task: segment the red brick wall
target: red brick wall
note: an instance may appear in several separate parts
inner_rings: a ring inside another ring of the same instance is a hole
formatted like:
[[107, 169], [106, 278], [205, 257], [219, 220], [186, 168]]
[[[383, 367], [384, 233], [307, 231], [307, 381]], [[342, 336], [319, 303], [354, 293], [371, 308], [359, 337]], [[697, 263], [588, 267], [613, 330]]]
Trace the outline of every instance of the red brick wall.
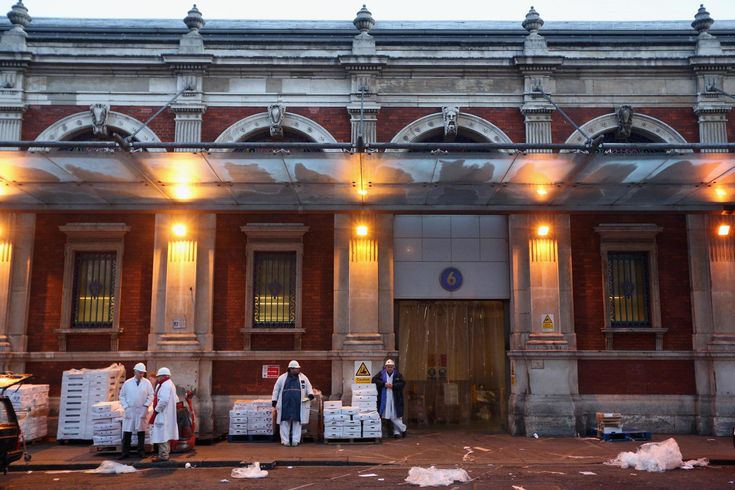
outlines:
[[[81, 112], [86, 112], [90, 109], [88, 105], [81, 106], [65, 105], [44, 106], [32, 105], [26, 109], [22, 126], [22, 140], [34, 140], [43, 131], [56, 122], [69, 115]], [[175, 132], [174, 113], [168, 108], [147, 125], [162, 141], [173, 141]], [[128, 107], [112, 106], [110, 110], [128, 115], [143, 123], [161, 107]]]
[[[641, 114], [645, 114], [660, 120], [675, 129], [688, 142], [699, 142], [699, 133], [697, 117], [691, 108], [657, 108], [635, 107], [634, 112]], [[614, 112], [612, 106], [608, 108], [562, 108], [579, 127], [599, 116]], [[568, 123], [557, 110], [552, 115], [552, 139], [554, 143], [565, 143], [575, 130], [573, 126]]]
[[[150, 321], [154, 219], [153, 215], [137, 214], [118, 215], [106, 214], [37, 214], [31, 285], [31, 304], [28, 323], [28, 351], [54, 351], [58, 349], [58, 337], [54, 331], [60, 327], [60, 319], [64, 266], [64, 249], [67, 236], [59, 230], [59, 226], [74, 222], [126, 222], [132, 229], [125, 235], [120, 308], [120, 327], [124, 330], [119, 341], [119, 350], [146, 350]], [[110, 351], [110, 336], [71, 336], [67, 345], [68, 351]]]
[[[390, 142], [396, 134], [409, 124], [425, 116], [441, 112], [441, 107], [430, 108], [404, 107], [391, 107], [381, 109], [378, 115], [377, 138], [379, 142]], [[523, 116], [518, 108], [513, 107], [507, 108], [480, 108], [474, 107], [461, 112], [475, 115], [487, 120], [499, 128], [515, 143], [525, 141], [525, 125]]]
[[[213, 361], [212, 374], [212, 395], [260, 395], [270, 398], [273, 390], [275, 379], [262, 379], [262, 366], [266, 364], [276, 364], [280, 366], [280, 373], [286, 372], [288, 361], [267, 360], [259, 361], [236, 361]], [[320, 389], [325, 396], [331, 395], [331, 377], [332, 369], [330, 360], [299, 360], [301, 367], [301, 372], [308, 377], [314, 389]]]
[[696, 387], [693, 361], [689, 360], [578, 360], [578, 370], [579, 390], [580, 394], [617, 394], [640, 395], [696, 395]]
[[[264, 215], [220, 214], [217, 218], [217, 230], [214, 273], [215, 291], [213, 309], [214, 350], [243, 350], [243, 336], [241, 330], [245, 324], [246, 238], [239, 228], [247, 223], [290, 222], [302, 223], [311, 228], [304, 237], [303, 277], [302, 286], [302, 324], [306, 331], [302, 338], [302, 350], [331, 350], [331, 337], [333, 329], [333, 215], [301, 214]], [[252, 350], [288, 350], [293, 348], [293, 336], [256, 334], [252, 336]]]
[[[345, 108], [337, 107], [294, 107], [288, 106], [287, 111], [291, 113], [298, 114], [312, 120], [323, 127], [339, 142], [349, 142], [351, 137], [351, 129], [350, 116]], [[266, 108], [240, 107], [213, 107], [207, 109], [203, 117], [202, 130], [202, 141], [214, 141], [226, 129], [240, 120], [252, 115], [264, 112]]]
[[[656, 214], [642, 215], [580, 214], [571, 216], [571, 231], [573, 279], [574, 315], [578, 350], [601, 350], [605, 348], [603, 335], [600, 330], [604, 325], [603, 282], [599, 236], [593, 228], [602, 223], [654, 223], [664, 228], [657, 236], [660, 296], [662, 325], [670, 330], [664, 334], [664, 350], [691, 350], [692, 321], [690, 300], [686, 224], [684, 215]], [[624, 350], [655, 349], [655, 336], [650, 334], [621, 334], [614, 337], [615, 349]]]

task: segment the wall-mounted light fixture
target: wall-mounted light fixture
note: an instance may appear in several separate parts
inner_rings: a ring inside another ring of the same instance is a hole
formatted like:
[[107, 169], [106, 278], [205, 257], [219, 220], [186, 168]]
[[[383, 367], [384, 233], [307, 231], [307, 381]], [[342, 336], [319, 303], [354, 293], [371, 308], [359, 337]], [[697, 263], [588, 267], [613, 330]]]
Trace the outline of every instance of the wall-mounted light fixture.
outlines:
[[718, 225], [717, 231], [717, 235], [723, 237], [729, 236], [730, 234], [731, 228], [730, 224], [722, 223]]
[[538, 186], [536, 190], [537, 195], [544, 197], [548, 195], [548, 190], [543, 186]]
[[176, 200], [185, 201], [192, 199], [193, 195], [193, 190], [191, 186], [187, 184], [177, 184], [172, 188], [172, 192], [173, 196]]
[[188, 231], [187, 227], [185, 224], [181, 223], [177, 223], [172, 226], [171, 230], [173, 235], [178, 238], [182, 238], [186, 236]]
[[536, 233], [538, 237], [548, 237], [550, 233], [551, 229], [549, 225], [545, 224], [542, 224], [537, 227]]
[[365, 224], [358, 224], [355, 229], [355, 232], [358, 237], [367, 237], [369, 232], [369, 227]]

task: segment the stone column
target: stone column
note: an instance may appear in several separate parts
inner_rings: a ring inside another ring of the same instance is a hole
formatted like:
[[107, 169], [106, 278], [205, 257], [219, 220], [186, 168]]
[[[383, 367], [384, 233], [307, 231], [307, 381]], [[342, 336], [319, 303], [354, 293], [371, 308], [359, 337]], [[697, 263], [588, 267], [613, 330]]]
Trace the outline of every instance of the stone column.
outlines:
[[[574, 399], [578, 392], [576, 360], [569, 356], [548, 355], [549, 351], [566, 351], [576, 349], [573, 321], [570, 228], [568, 215], [547, 216], [513, 215], [509, 219], [509, 243], [511, 251], [511, 357], [511, 392], [509, 412], [509, 425], [512, 433], [542, 433], [548, 435], [573, 435], [576, 431]], [[549, 226], [549, 235], [537, 236], [537, 227], [543, 224]]]
[[720, 217], [701, 215], [687, 215], [687, 223], [693, 326], [693, 344], [695, 352], [695, 370], [697, 389], [697, 431], [703, 434], [730, 435], [735, 421], [735, 382], [732, 375], [735, 370], [735, 326], [732, 322], [735, 312], [735, 239], [731, 236], [721, 237], [716, 235], [716, 228], [722, 222], [735, 226], [735, 220], [730, 217]]
[[[395, 337], [393, 328], [392, 259], [392, 216], [369, 217], [357, 215], [335, 215], [334, 325], [333, 349], [341, 351], [340, 361], [333, 361], [332, 394], [342, 394], [343, 400], [348, 400], [355, 373], [354, 366], [355, 361], [372, 361], [374, 370], [380, 367], [385, 356], [395, 350]], [[358, 224], [365, 224], [368, 228], [368, 237], [359, 237], [354, 233]]]
[[[151, 325], [148, 350], [154, 353], [152, 364], [155, 369], [165, 366], [170, 368], [177, 386], [194, 390], [200, 437], [209, 435], [213, 432], [211, 389], [211, 361], [203, 358], [201, 353], [213, 350], [212, 315], [213, 272], [216, 224], [216, 214], [204, 214], [189, 216], [166, 214], [157, 214], [154, 239], [153, 292], [151, 315]], [[174, 225], [182, 225], [186, 230], [174, 229]]]
[[[27, 213], [18, 214], [12, 213], [0, 214], [0, 352], [25, 352], [27, 347], [27, 322], [30, 294], [30, 279], [35, 230], [35, 215]], [[7, 361], [3, 363], [3, 368], [23, 372], [25, 362], [8, 363]]]

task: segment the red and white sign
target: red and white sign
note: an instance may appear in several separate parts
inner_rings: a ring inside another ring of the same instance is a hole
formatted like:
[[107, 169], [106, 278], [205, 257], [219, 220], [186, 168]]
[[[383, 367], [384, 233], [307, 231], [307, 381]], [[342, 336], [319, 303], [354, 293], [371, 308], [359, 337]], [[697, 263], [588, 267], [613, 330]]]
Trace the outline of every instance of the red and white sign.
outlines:
[[262, 365], [262, 379], [277, 379], [280, 375], [280, 365]]

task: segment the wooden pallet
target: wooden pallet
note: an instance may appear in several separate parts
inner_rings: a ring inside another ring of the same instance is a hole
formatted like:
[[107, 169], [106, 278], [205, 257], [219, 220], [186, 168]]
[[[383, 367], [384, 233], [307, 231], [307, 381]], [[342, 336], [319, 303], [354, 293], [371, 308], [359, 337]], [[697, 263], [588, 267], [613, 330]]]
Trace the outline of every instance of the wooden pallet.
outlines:
[[599, 431], [598, 430], [597, 437], [604, 441], [614, 442], [617, 441], [649, 441], [652, 437], [652, 433], [647, 431], [627, 431], [612, 433], [605, 434]]
[[227, 442], [272, 442], [276, 440], [276, 435], [227, 435]]
[[[117, 445], [95, 446], [93, 445], [89, 447], [89, 452], [93, 454], [117, 454], [122, 453], [122, 443]], [[153, 444], [145, 444], [145, 452], [148, 453], [153, 452]], [[131, 454], [137, 453], [137, 446], [133, 445], [131, 448]]]
[[349, 438], [329, 439], [325, 438], [324, 441], [325, 444], [377, 444], [382, 442], [382, 438]]

